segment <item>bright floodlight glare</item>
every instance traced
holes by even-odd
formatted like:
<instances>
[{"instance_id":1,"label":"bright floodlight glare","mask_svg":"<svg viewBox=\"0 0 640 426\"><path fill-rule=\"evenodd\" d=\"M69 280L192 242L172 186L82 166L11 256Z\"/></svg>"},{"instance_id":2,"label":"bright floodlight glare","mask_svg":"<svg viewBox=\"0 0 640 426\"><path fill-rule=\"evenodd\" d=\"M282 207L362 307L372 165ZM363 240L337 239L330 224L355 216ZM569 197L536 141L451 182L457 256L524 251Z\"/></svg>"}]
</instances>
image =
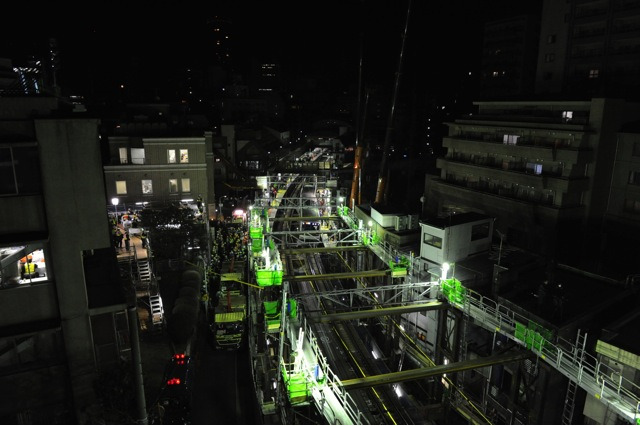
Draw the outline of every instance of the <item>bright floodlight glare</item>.
<instances>
[{"instance_id":1,"label":"bright floodlight glare","mask_svg":"<svg viewBox=\"0 0 640 426\"><path fill-rule=\"evenodd\" d=\"M370 219L368 222L368 226L370 227L374 224L373 223Z\"/></svg>"},{"instance_id":2,"label":"bright floodlight glare","mask_svg":"<svg viewBox=\"0 0 640 426\"><path fill-rule=\"evenodd\" d=\"M450 265L449 264L445 262L444 264L443 262L442 268L444 272L445 270L445 272L449 270L450 269Z\"/></svg>"},{"instance_id":3,"label":"bright floodlight glare","mask_svg":"<svg viewBox=\"0 0 640 426\"><path fill-rule=\"evenodd\" d=\"M117 206L119 203L119 199L117 198L112 198L111 201L112 205Z\"/></svg>"},{"instance_id":4,"label":"bright floodlight glare","mask_svg":"<svg viewBox=\"0 0 640 426\"><path fill-rule=\"evenodd\" d=\"M339 201L341 204L344 200L344 198L343 197L339 197Z\"/></svg>"}]
</instances>

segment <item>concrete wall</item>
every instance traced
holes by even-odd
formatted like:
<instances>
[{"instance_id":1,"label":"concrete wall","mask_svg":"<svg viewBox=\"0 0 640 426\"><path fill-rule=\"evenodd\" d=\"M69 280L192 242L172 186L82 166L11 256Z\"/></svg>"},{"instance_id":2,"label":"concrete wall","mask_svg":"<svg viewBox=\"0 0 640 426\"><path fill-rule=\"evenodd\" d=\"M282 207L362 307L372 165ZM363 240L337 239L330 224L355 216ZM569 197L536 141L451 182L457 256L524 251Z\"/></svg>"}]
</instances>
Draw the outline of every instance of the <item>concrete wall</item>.
<instances>
[{"instance_id":1,"label":"concrete wall","mask_svg":"<svg viewBox=\"0 0 640 426\"><path fill-rule=\"evenodd\" d=\"M22 285L17 288L3 289L0 301L0 323L5 327L58 318L59 314L56 287L54 283L48 282L29 285Z\"/></svg>"},{"instance_id":2,"label":"concrete wall","mask_svg":"<svg viewBox=\"0 0 640 426\"><path fill-rule=\"evenodd\" d=\"M98 119L69 119L65 120L35 120L37 138L40 146L44 200L47 207L47 220L49 231L50 258L47 259L48 265L55 273L55 284L72 390L76 409L80 410L93 401L93 381L96 371L82 256L82 251L110 246L110 235L105 207L106 202L98 135Z\"/></svg>"}]
</instances>

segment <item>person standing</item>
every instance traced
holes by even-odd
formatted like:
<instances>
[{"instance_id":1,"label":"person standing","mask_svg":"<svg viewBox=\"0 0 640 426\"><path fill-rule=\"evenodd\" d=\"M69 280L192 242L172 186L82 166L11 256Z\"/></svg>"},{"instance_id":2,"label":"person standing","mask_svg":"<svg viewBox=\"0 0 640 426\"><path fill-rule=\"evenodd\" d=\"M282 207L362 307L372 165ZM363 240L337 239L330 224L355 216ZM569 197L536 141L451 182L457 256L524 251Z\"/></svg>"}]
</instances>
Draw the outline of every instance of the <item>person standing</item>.
<instances>
[{"instance_id":1,"label":"person standing","mask_svg":"<svg viewBox=\"0 0 640 426\"><path fill-rule=\"evenodd\" d=\"M144 250L147 246L147 236L145 231L143 230L140 235L141 245L142 243L142 247Z\"/></svg>"},{"instance_id":2,"label":"person standing","mask_svg":"<svg viewBox=\"0 0 640 426\"><path fill-rule=\"evenodd\" d=\"M126 251L129 251L130 249L130 240L129 233L127 232L125 232L124 239L125 247Z\"/></svg>"},{"instance_id":3,"label":"person standing","mask_svg":"<svg viewBox=\"0 0 640 426\"><path fill-rule=\"evenodd\" d=\"M123 236L121 231L119 227L116 227L115 236L115 240L117 248L121 248L122 246L122 242Z\"/></svg>"}]
</instances>

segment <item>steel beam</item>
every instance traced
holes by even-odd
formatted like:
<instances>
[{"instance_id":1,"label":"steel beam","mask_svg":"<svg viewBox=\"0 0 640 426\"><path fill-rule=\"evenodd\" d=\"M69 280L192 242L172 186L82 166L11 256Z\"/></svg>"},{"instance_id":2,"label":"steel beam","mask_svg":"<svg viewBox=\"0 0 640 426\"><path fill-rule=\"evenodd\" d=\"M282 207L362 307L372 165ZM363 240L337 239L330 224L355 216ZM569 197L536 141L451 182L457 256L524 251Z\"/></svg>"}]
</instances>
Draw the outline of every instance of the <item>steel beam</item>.
<instances>
[{"instance_id":1,"label":"steel beam","mask_svg":"<svg viewBox=\"0 0 640 426\"><path fill-rule=\"evenodd\" d=\"M400 306L384 308L361 310L347 312L328 314L310 314L308 318L316 322L325 323L335 321L341 321L390 315L397 315L407 313L423 311L443 309L449 306L447 303L437 301L437 302L422 303Z\"/></svg>"},{"instance_id":2,"label":"steel beam","mask_svg":"<svg viewBox=\"0 0 640 426\"><path fill-rule=\"evenodd\" d=\"M497 355L454 363L410 370L383 374L354 379L342 380L342 383L345 390L349 390L358 389L390 384L419 379L427 377L477 368L481 368L497 364L504 364L535 357L534 353L529 351L519 352Z\"/></svg>"},{"instance_id":3,"label":"steel beam","mask_svg":"<svg viewBox=\"0 0 640 426\"><path fill-rule=\"evenodd\" d=\"M276 217L270 220L277 221L330 221L334 221L342 218L339 216L293 216L289 217Z\"/></svg>"},{"instance_id":4,"label":"steel beam","mask_svg":"<svg viewBox=\"0 0 640 426\"><path fill-rule=\"evenodd\" d=\"M314 253L337 252L359 250L367 250L369 246L359 245L349 245L347 246L321 247L300 248L286 249L281 249L280 252L281 255L290 255L303 254Z\"/></svg>"},{"instance_id":5,"label":"steel beam","mask_svg":"<svg viewBox=\"0 0 640 426\"><path fill-rule=\"evenodd\" d=\"M283 281L306 281L329 280L335 280L353 278L355 278L385 276L389 274L390 270L371 270L367 271L348 272L324 274L306 275L288 275L283 277Z\"/></svg>"}]
</instances>

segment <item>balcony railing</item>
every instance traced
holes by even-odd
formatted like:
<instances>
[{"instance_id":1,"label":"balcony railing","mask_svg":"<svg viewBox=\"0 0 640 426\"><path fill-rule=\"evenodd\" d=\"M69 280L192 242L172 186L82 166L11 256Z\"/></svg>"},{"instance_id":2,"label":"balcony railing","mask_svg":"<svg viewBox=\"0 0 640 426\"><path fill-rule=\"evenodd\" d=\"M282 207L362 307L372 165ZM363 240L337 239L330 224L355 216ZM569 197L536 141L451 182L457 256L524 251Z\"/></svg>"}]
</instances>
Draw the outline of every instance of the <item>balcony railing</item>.
<instances>
[{"instance_id":1,"label":"balcony railing","mask_svg":"<svg viewBox=\"0 0 640 426\"><path fill-rule=\"evenodd\" d=\"M553 207L553 194L543 194L537 191L520 192L518 187L509 187L497 185L493 185L487 182L479 181L470 181L463 178L451 175L448 175L445 180L439 180L442 182L456 186L470 189L477 192L495 195L520 201L533 202L542 205Z\"/></svg>"}]
</instances>

